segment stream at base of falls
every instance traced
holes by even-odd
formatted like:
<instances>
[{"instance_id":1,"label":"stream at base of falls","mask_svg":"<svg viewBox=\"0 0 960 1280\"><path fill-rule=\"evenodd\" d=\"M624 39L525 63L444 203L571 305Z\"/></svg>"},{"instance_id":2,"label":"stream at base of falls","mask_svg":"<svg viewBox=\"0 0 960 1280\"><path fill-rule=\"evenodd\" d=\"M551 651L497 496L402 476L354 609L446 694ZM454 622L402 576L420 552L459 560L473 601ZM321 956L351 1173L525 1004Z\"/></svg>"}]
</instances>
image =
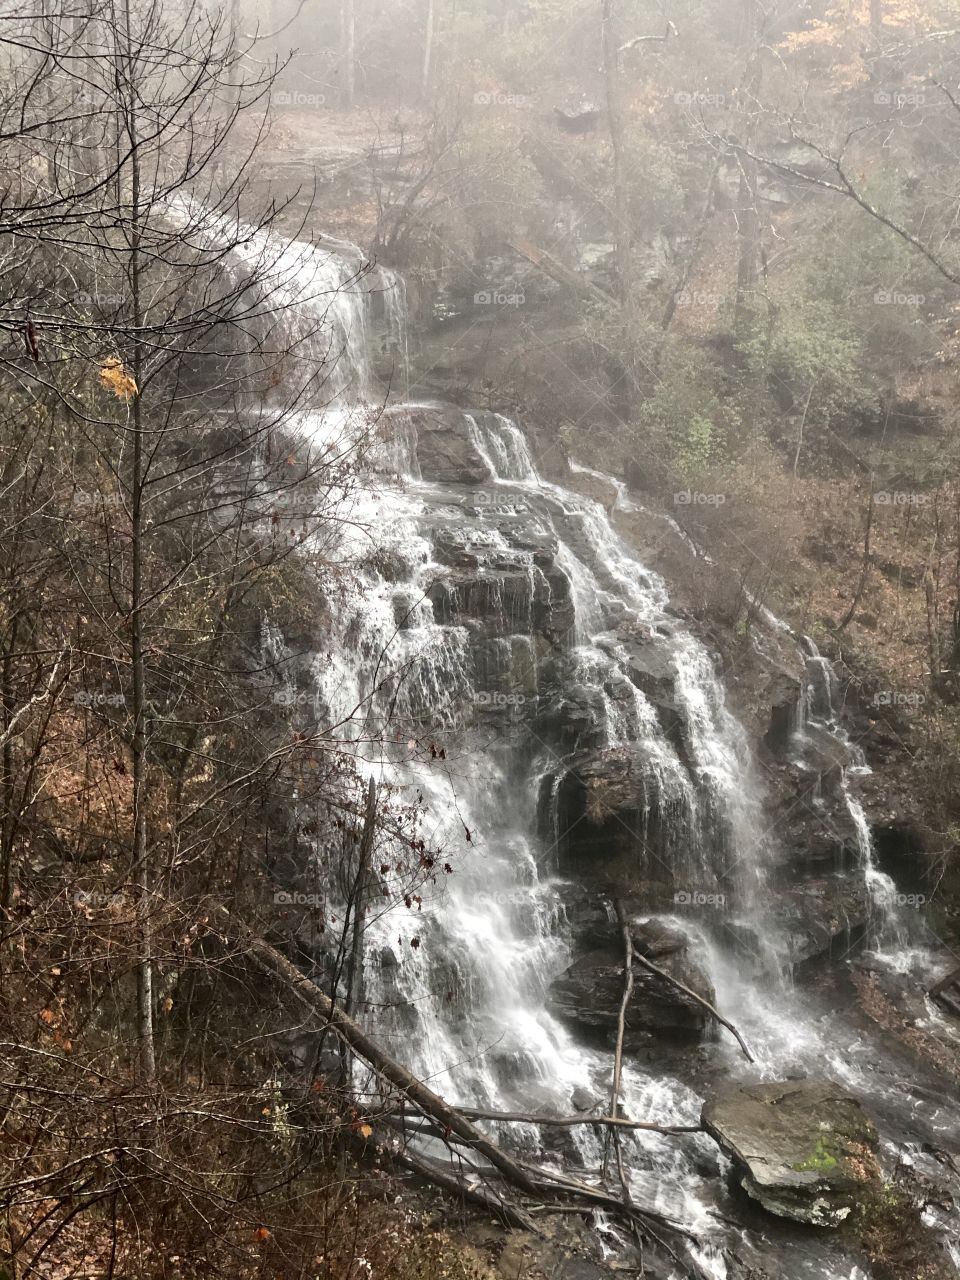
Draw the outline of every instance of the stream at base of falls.
<instances>
[{"instance_id":1,"label":"stream at base of falls","mask_svg":"<svg viewBox=\"0 0 960 1280\"><path fill-rule=\"evenodd\" d=\"M344 722L362 773L420 812L420 833L438 861L413 907L369 914L362 1017L389 1051L449 1101L496 1111L565 1115L609 1107L613 1053L595 1008L569 1009L584 954L609 924L610 885L621 883L633 922L680 939L723 1014L737 1025L757 1061L750 1066L726 1031L639 1037L625 1056L620 1107L631 1119L696 1125L705 1094L725 1082L829 1077L861 1100L878 1124L884 1170L906 1161L945 1186L950 1176L935 1152L957 1150L958 1102L857 1007L853 963L925 977L945 967L877 864L856 783L866 763L845 732L831 668L811 644L782 631L776 642L793 650L799 675L796 715L779 767L811 781L803 800L810 824L837 825L848 861L829 875L864 903L861 928L809 984L794 982L798 950L808 941L803 883L783 889L796 860L771 814L769 769L728 707L716 657L671 606L669 586L626 547L601 503L538 475L520 426L499 415L423 401L368 411L372 335L388 331L392 351L404 352L402 283L388 271L355 280L360 251L294 245L280 265L277 289L321 318L336 365L336 404L299 420L305 441L347 453L373 431L375 446L364 450L366 478L351 494L338 556L340 590L316 631L309 712L320 723ZM716 1143L704 1133L667 1136L644 1131L622 1139L631 1195L683 1224L698 1240L681 1275L868 1280L870 1267L847 1236L781 1221L746 1201ZM604 1153L597 1129L489 1123L499 1140L540 1160L596 1175ZM953 1208L931 1207L931 1224L954 1238L960 1181L953 1166ZM940 1037L953 1033L928 1001L919 1014ZM273 661L285 652L285 639L265 625L265 649ZM615 1227L598 1219L597 1230L612 1253L623 1244Z\"/></svg>"}]
</instances>

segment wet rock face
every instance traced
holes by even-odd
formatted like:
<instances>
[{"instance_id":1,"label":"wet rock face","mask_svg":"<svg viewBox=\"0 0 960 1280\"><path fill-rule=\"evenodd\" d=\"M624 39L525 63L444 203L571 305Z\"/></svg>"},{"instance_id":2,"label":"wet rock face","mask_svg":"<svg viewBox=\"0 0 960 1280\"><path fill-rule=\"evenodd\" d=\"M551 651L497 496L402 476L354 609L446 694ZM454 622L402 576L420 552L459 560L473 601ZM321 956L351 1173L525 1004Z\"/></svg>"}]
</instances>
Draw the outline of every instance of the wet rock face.
<instances>
[{"instance_id":1,"label":"wet rock face","mask_svg":"<svg viewBox=\"0 0 960 1280\"><path fill-rule=\"evenodd\" d=\"M558 791L557 823L562 836L557 846L560 873L594 880L596 884L617 884L621 868L632 867L637 874L651 873L663 877L671 865L665 846L673 828L664 824L658 780L642 748L635 744L629 747L582 752L564 773Z\"/></svg>"},{"instance_id":2,"label":"wet rock face","mask_svg":"<svg viewBox=\"0 0 960 1280\"><path fill-rule=\"evenodd\" d=\"M429 541L438 570L427 591L437 623L467 627L481 645L485 639L512 636L536 641L537 657L564 642L576 619L569 579L556 562L558 540L544 522L508 491L489 486L484 490L466 489L459 507L444 503L426 509L422 521L422 532Z\"/></svg>"},{"instance_id":3,"label":"wet rock face","mask_svg":"<svg viewBox=\"0 0 960 1280\"><path fill-rule=\"evenodd\" d=\"M622 938L610 903L600 894L586 898L568 919L578 931L576 935L581 948L573 962L552 984L549 999L555 1014L604 1047L615 1047L624 983ZM710 1017L699 1003L635 960L633 967L633 991L626 1011L624 1045L626 1052L647 1048L656 1038L698 1042L710 1029ZM682 933L657 920L631 924L631 936L635 952L648 958L712 1004L715 998L710 980L690 953L690 940Z\"/></svg>"},{"instance_id":4,"label":"wet rock face","mask_svg":"<svg viewBox=\"0 0 960 1280\"><path fill-rule=\"evenodd\" d=\"M838 1227L872 1188L878 1176L875 1154L879 1142L876 1128L857 1100L829 1081L785 1081L729 1088L708 1099L702 1110L702 1124L735 1163L743 1189L771 1213L815 1226Z\"/></svg>"},{"instance_id":5,"label":"wet rock face","mask_svg":"<svg viewBox=\"0 0 960 1280\"><path fill-rule=\"evenodd\" d=\"M422 477L426 480L447 485L480 485L493 480L492 472L478 445L473 424L469 416L455 407L446 405L426 406L404 406L389 410L384 416L401 432L415 439L415 455Z\"/></svg>"},{"instance_id":6,"label":"wet rock face","mask_svg":"<svg viewBox=\"0 0 960 1280\"><path fill-rule=\"evenodd\" d=\"M769 682L766 695L769 707L769 723L763 742L776 760L787 760L793 751L802 693L801 682L790 673L777 671Z\"/></svg>"}]
</instances>

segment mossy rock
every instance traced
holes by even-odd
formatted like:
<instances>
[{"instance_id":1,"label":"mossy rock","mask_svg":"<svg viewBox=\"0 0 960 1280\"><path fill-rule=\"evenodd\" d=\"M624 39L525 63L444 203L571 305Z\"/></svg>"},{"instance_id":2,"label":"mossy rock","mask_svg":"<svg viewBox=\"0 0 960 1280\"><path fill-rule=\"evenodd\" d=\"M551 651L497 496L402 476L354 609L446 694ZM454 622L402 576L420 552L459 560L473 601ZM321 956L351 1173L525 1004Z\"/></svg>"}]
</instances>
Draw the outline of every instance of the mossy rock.
<instances>
[{"instance_id":1,"label":"mossy rock","mask_svg":"<svg viewBox=\"0 0 960 1280\"><path fill-rule=\"evenodd\" d=\"M733 1160L745 1191L771 1213L813 1225L838 1227L877 1186L879 1173L876 1158L878 1132L858 1100L829 1081L768 1082L726 1089L705 1102L701 1116L705 1128Z\"/></svg>"}]
</instances>

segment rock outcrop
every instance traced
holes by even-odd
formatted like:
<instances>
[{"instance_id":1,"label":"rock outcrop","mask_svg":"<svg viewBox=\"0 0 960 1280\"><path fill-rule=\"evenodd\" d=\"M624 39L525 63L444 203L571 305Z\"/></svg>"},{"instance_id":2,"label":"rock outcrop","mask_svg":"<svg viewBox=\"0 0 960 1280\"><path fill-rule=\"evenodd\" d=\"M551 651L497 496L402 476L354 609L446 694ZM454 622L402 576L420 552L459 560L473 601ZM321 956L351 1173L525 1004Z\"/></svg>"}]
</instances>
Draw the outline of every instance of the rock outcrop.
<instances>
[{"instance_id":1,"label":"rock outcrop","mask_svg":"<svg viewBox=\"0 0 960 1280\"><path fill-rule=\"evenodd\" d=\"M875 1126L863 1110L859 1101L829 1081L789 1081L763 1083L729 1088L707 1100L702 1110L702 1124L735 1163L743 1189L772 1214L817 1226L837 1227L847 1218L878 1178L875 1154L878 1142Z\"/></svg>"},{"instance_id":2,"label":"rock outcrop","mask_svg":"<svg viewBox=\"0 0 960 1280\"><path fill-rule=\"evenodd\" d=\"M557 1015L598 1044L614 1047L624 986L622 938L611 909L598 895L578 912L584 930L579 936L582 948L565 971L550 986L550 1005ZM632 995L626 1012L624 1046L628 1052L643 1048L656 1039L698 1041L708 1032L711 1019L702 1006L665 979L634 962ZM690 953L690 939L681 931L655 919L630 925L634 949L712 1004L715 998L710 980Z\"/></svg>"}]
</instances>

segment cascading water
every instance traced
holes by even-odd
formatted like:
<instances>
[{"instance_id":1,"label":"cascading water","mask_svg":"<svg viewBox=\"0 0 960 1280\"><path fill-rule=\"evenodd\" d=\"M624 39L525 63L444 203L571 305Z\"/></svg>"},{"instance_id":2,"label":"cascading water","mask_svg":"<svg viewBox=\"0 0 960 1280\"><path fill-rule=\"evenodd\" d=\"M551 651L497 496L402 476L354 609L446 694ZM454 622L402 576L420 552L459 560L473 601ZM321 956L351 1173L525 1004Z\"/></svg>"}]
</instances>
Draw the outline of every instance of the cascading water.
<instances>
[{"instance_id":1,"label":"cascading water","mask_svg":"<svg viewBox=\"0 0 960 1280\"><path fill-rule=\"evenodd\" d=\"M569 1114L576 1106L609 1106L611 1053L578 1037L558 1014L550 991L576 951L569 913L579 894L571 868L590 851L577 834L607 825L632 852L639 881L656 885L654 916L690 941L712 981L719 1007L742 1027L765 1076L826 1072L876 1100L899 1095L899 1083L869 1075L870 1052L856 1032L830 1022L784 983L769 881L779 853L767 830L748 739L726 705L722 684L705 646L671 613L665 583L628 553L601 505L538 476L519 426L500 416L419 404L390 406L380 418L374 464L343 525L341 589L313 665L317 717L356 742L358 766L416 808L430 861L425 889L406 907L370 913L366 929L365 1009L388 1049L449 1100L492 1110ZM782 1275L801 1280L866 1276L840 1244L806 1238L777 1253L762 1231L730 1232L729 1210L718 1214L725 1162L704 1134L683 1138L636 1132L622 1141L631 1190L636 1199L684 1223L699 1240L688 1273L728 1280L749 1272L733 1259L773 1249ZM321 309L338 341L337 408L306 417L301 425L319 441L343 430L345 406L370 423L362 397L371 379L366 348L374 305L402 335L402 285L381 272L379 301L354 286L359 250L324 259L293 246L280 285L298 306ZM626 1056L621 1105L633 1119L696 1124L701 1094L680 1066ZM497 1135L539 1156L598 1169L603 1143L588 1126L554 1140L535 1126L511 1124ZM814 724L841 738L828 667L811 646L802 734ZM847 788L851 816L862 833L861 858L885 946L891 940L886 879L874 866L867 822ZM636 785L636 823L621 821L607 793L625 778ZM723 1038L712 1049L725 1074L744 1072L735 1047ZM725 908L693 914L675 908L702 899ZM268 635L269 657L276 662L280 641ZM573 821L571 794L587 799Z\"/></svg>"},{"instance_id":2,"label":"cascading water","mask_svg":"<svg viewBox=\"0 0 960 1280\"><path fill-rule=\"evenodd\" d=\"M877 867L872 836L862 804L850 787L850 778L870 772L861 748L849 738L842 723L836 697L837 679L830 662L820 654L814 642L807 636L802 641L806 657L806 680L798 707L798 738L802 749L804 738L811 727L823 729L846 751L847 759L841 770L841 791L855 833L858 863L862 873L869 907L867 931L867 946L881 953L901 953L908 944L909 934L908 923L893 879Z\"/></svg>"}]
</instances>

